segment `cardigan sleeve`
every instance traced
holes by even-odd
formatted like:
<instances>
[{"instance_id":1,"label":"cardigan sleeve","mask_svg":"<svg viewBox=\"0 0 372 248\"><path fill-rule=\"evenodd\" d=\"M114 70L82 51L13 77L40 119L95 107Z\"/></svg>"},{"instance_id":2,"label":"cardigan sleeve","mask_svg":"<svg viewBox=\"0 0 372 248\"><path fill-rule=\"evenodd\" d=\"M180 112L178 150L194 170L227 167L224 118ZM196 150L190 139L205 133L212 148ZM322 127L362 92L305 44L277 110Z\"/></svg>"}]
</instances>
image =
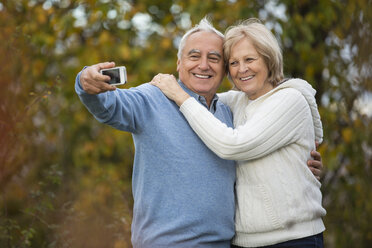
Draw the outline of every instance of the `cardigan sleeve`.
<instances>
[{"instance_id":1,"label":"cardigan sleeve","mask_svg":"<svg viewBox=\"0 0 372 248\"><path fill-rule=\"evenodd\" d=\"M224 159L239 160L249 160L262 157L280 148L296 141L302 132L304 118L310 114L309 107L305 99L300 92L294 89L287 88L276 91L257 106L254 111L243 125L234 128L230 128L216 118L192 98L190 98L184 102L180 109L192 128L208 147L219 156Z\"/></svg>"}]
</instances>

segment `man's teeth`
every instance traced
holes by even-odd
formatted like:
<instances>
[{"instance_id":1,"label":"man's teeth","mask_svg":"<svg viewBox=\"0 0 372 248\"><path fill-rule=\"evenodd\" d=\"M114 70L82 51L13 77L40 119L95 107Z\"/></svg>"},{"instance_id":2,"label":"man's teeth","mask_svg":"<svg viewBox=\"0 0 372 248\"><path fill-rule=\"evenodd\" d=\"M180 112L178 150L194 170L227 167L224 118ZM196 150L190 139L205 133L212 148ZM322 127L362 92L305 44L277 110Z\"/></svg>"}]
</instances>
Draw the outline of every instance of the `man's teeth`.
<instances>
[{"instance_id":1,"label":"man's teeth","mask_svg":"<svg viewBox=\"0 0 372 248\"><path fill-rule=\"evenodd\" d=\"M253 74L252 76L244 77L245 78L240 78L240 80L245 81L243 80L248 80L252 78L253 78Z\"/></svg>"},{"instance_id":2,"label":"man's teeth","mask_svg":"<svg viewBox=\"0 0 372 248\"><path fill-rule=\"evenodd\" d=\"M204 79L210 78L212 76L206 75L194 74L196 77Z\"/></svg>"}]
</instances>

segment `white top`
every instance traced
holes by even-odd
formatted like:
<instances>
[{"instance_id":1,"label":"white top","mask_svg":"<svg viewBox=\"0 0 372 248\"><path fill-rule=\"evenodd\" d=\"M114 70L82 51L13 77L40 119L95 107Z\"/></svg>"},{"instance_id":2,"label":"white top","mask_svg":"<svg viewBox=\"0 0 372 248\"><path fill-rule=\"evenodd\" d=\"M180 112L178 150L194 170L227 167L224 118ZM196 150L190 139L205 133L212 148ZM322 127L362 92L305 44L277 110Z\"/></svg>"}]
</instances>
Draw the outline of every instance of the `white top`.
<instances>
[{"instance_id":1,"label":"white top","mask_svg":"<svg viewBox=\"0 0 372 248\"><path fill-rule=\"evenodd\" d=\"M320 189L321 184L308 168L306 163L310 156L310 151L315 149L315 141L321 142L323 134L320 118L314 96L316 91L306 81L299 79L290 79L264 95L252 101L242 91L231 91L219 94L220 100L229 106L233 112L235 129L230 128L216 118L193 98L188 98L179 108L193 129L209 148L219 156L226 159L237 160L237 170L236 193L237 197L235 218L236 234L233 240L234 245L249 247L268 245L317 234L325 230L321 217L325 215L327 211L321 206L322 196Z\"/></svg>"}]
</instances>

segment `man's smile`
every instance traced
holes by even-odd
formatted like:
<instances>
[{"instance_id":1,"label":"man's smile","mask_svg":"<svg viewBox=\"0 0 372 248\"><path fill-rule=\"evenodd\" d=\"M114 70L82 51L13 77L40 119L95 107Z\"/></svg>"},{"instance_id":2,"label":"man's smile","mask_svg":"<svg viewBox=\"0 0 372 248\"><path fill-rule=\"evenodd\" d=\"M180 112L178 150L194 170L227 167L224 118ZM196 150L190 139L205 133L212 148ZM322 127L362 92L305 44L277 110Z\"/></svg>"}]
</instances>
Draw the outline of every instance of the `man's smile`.
<instances>
[{"instance_id":1,"label":"man's smile","mask_svg":"<svg viewBox=\"0 0 372 248\"><path fill-rule=\"evenodd\" d=\"M202 79L207 79L212 77L212 75L205 75L201 74L191 73L196 77Z\"/></svg>"}]
</instances>

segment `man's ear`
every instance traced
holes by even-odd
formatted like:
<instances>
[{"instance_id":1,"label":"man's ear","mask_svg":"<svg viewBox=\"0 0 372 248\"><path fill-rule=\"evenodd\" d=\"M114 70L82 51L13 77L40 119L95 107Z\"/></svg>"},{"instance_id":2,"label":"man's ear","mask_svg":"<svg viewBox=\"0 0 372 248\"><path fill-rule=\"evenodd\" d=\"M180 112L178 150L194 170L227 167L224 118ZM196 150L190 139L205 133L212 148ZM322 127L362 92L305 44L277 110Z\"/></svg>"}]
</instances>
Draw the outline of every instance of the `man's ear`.
<instances>
[{"instance_id":1,"label":"man's ear","mask_svg":"<svg viewBox=\"0 0 372 248\"><path fill-rule=\"evenodd\" d=\"M177 70L179 73L180 60L179 58L177 61Z\"/></svg>"}]
</instances>

